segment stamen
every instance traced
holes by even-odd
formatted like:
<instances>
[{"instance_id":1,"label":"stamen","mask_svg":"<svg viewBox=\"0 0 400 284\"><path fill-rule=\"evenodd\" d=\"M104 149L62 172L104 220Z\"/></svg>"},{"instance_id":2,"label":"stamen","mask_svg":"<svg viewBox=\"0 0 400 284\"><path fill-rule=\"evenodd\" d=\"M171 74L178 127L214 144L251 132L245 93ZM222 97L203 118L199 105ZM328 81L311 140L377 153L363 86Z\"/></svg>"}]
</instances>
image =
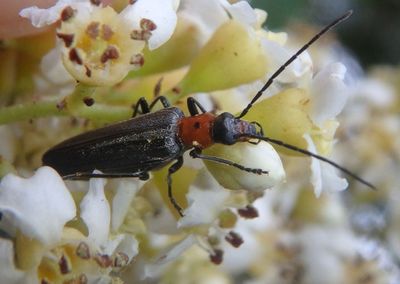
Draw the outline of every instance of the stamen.
<instances>
[{"instance_id":1,"label":"stamen","mask_svg":"<svg viewBox=\"0 0 400 284\"><path fill-rule=\"evenodd\" d=\"M221 264L223 260L223 250L219 249L215 249L212 254L211 253L209 257L211 262L217 265Z\"/></svg>"},{"instance_id":2,"label":"stamen","mask_svg":"<svg viewBox=\"0 0 400 284\"><path fill-rule=\"evenodd\" d=\"M233 231L231 231L225 236L225 240L230 243L233 247L237 248L243 244L243 238L237 233Z\"/></svg>"},{"instance_id":3,"label":"stamen","mask_svg":"<svg viewBox=\"0 0 400 284\"><path fill-rule=\"evenodd\" d=\"M77 256L83 259L89 259L90 257L90 251L89 247L86 243L82 242L80 243L79 243L78 247L77 247L75 252Z\"/></svg>"},{"instance_id":4,"label":"stamen","mask_svg":"<svg viewBox=\"0 0 400 284\"><path fill-rule=\"evenodd\" d=\"M69 55L69 60L70 58L71 62L74 62L78 64L78 65L82 65L83 63L82 59L80 57L76 48L74 48L70 50Z\"/></svg>"},{"instance_id":5,"label":"stamen","mask_svg":"<svg viewBox=\"0 0 400 284\"><path fill-rule=\"evenodd\" d=\"M95 39L98 37L99 33L99 27L100 23L98 22L92 22L87 26L86 30L86 33L90 38Z\"/></svg>"},{"instance_id":6,"label":"stamen","mask_svg":"<svg viewBox=\"0 0 400 284\"><path fill-rule=\"evenodd\" d=\"M109 25L103 24L102 27L102 37L105 41L109 41L113 35L114 33L112 29Z\"/></svg>"},{"instance_id":7,"label":"stamen","mask_svg":"<svg viewBox=\"0 0 400 284\"><path fill-rule=\"evenodd\" d=\"M152 31L156 29L157 27L157 26L154 22L149 19L143 18L142 20L141 18L140 25L141 29L145 31Z\"/></svg>"},{"instance_id":8,"label":"stamen","mask_svg":"<svg viewBox=\"0 0 400 284\"><path fill-rule=\"evenodd\" d=\"M108 60L117 59L119 57L119 53L116 47L114 46L108 46L102 55L100 60L103 64L107 62Z\"/></svg>"},{"instance_id":9,"label":"stamen","mask_svg":"<svg viewBox=\"0 0 400 284\"><path fill-rule=\"evenodd\" d=\"M75 12L73 8L70 6L68 6L64 8L61 13L61 21L66 21L73 17Z\"/></svg>"},{"instance_id":10,"label":"stamen","mask_svg":"<svg viewBox=\"0 0 400 284\"><path fill-rule=\"evenodd\" d=\"M251 205L248 205L244 208L238 209L238 214L242 217L246 219L253 219L258 217L259 216L258 211L255 207Z\"/></svg>"},{"instance_id":11,"label":"stamen","mask_svg":"<svg viewBox=\"0 0 400 284\"><path fill-rule=\"evenodd\" d=\"M60 270L61 274L66 274L70 273L72 269L66 256L64 255L62 255L58 263L59 265Z\"/></svg>"},{"instance_id":12,"label":"stamen","mask_svg":"<svg viewBox=\"0 0 400 284\"><path fill-rule=\"evenodd\" d=\"M71 46L73 42L74 36L74 34L69 34L57 33L57 37L61 39L64 43L67 48Z\"/></svg>"}]
</instances>

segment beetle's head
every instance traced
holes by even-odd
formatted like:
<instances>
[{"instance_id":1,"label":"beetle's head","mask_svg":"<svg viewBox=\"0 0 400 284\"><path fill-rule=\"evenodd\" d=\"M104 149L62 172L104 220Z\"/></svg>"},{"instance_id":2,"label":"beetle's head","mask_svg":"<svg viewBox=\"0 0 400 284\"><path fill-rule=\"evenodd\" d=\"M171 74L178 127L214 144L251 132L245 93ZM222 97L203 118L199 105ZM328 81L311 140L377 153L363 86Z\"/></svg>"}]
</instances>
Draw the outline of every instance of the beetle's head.
<instances>
[{"instance_id":1,"label":"beetle's head","mask_svg":"<svg viewBox=\"0 0 400 284\"><path fill-rule=\"evenodd\" d=\"M212 132L213 139L215 143L219 143L227 145L232 145L239 141L247 141L250 139L245 135L252 135L263 136L263 132L261 127L259 123L255 122L249 122L236 118L230 113L225 112L217 116L215 120L213 125Z\"/></svg>"}]
</instances>

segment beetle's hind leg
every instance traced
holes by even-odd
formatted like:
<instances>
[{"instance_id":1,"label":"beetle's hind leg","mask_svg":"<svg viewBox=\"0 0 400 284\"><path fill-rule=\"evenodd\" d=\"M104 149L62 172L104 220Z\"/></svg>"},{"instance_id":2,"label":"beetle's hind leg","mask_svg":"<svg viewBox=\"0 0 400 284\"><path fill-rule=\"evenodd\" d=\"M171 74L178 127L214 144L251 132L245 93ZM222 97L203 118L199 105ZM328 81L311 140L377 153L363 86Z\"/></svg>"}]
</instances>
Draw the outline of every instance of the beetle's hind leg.
<instances>
[{"instance_id":1,"label":"beetle's hind leg","mask_svg":"<svg viewBox=\"0 0 400 284\"><path fill-rule=\"evenodd\" d=\"M84 180L92 178L126 178L124 177L131 178L138 178L141 180L148 180L150 175L146 172L126 173L96 173L82 172L78 172L76 173L63 176L63 179L80 180Z\"/></svg>"},{"instance_id":2,"label":"beetle's hind leg","mask_svg":"<svg viewBox=\"0 0 400 284\"><path fill-rule=\"evenodd\" d=\"M182 156L177 159L177 162L170 166L168 170L167 180L168 190L168 197L170 200L172 204L182 218L184 216L182 212L182 209L177 202L174 197L172 191L172 180L171 175L177 171L182 167L183 163L183 158Z\"/></svg>"},{"instance_id":3,"label":"beetle's hind leg","mask_svg":"<svg viewBox=\"0 0 400 284\"><path fill-rule=\"evenodd\" d=\"M224 164L230 166L232 166L241 170L252 173L261 175L262 174L267 174L270 172L260 169L256 168L252 168L246 167L235 162L224 159L218 157L205 155L201 153L201 149L197 148L195 148L189 153L192 158L197 158L205 160L212 161L217 163Z\"/></svg>"}]
</instances>

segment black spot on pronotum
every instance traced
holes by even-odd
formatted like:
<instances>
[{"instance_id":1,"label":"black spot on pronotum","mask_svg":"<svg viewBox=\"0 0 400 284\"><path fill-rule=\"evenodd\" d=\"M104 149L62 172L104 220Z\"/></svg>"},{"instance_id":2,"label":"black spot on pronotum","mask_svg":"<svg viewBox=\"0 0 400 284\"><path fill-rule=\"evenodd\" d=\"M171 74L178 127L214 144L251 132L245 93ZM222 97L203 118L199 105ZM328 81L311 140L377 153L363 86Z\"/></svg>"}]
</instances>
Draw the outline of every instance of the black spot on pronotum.
<instances>
[{"instance_id":1,"label":"black spot on pronotum","mask_svg":"<svg viewBox=\"0 0 400 284\"><path fill-rule=\"evenodd\" d=\"M199 122L195 122L193 126L194 126L195 129L199 129L200 127L200 123Z\"/></svg>"}]
</instances>

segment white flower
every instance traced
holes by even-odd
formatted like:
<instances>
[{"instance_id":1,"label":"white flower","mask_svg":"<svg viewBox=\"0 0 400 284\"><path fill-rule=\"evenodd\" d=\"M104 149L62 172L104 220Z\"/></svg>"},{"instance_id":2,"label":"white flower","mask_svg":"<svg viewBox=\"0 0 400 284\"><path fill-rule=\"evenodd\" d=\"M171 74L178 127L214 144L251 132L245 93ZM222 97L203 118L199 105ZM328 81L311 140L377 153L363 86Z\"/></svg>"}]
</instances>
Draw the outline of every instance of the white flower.
<instances>
[{"instance_id":1,"label":"white flower","mask_svg":"<svg viewBox=\"0 0 400 284\"><path fill-rule=\"evenodd\" d=\"M12 174L7 175L1 180L0 187L0 211L3 212L3 219L7 219L17 229L27 236L50 246L56 243L60 240L65 223L75 217L76 211L75 204L69 192L61 178L54 170L48 167L42 167L31 177L27 179L21 178Z\"/></svg>"},{"instance_id":2,"label":"white flower","mask_svg":"<svg viewBox=\"0 0 400 284\"><path fill-rule=\"evenodd\" d=\"M113 85L123 80L129 71L140 68L144 63L142 51L147 42L150 49L155 49L163 44L171 37L176 25L177 20L176 11L179 1L171 0L166 1L156 0L140 0L126 7L120 14L116 13L113 8L93 5L90 1L63 0L58 2L54 6L47 9L40 9L36 7L27 8L21 11L19 15L29 18L35 25L40 26L52 23L61 18L61 24L57 32L57 36L61 42L62 58L65 67L75 80L91 85ZM44 77L55 77L50 74ZM58 66L54 62L52 66Z\"/></svg>"},{"instance_id":3,"label":"white flower","mask_svg":"<svg viewBox=\"0 0 400 284\"><path fill-rule=\"evenodd\" d=\"M207 170L201 170L193 184L190 188L187 196L188 202L188 206L184 211L184 216L178 222L178 228L192 227L196 226L212 224L217 218L224 207L224 205L229 197L229 192L220 186Z\"/></svg>"}]
</instances>

